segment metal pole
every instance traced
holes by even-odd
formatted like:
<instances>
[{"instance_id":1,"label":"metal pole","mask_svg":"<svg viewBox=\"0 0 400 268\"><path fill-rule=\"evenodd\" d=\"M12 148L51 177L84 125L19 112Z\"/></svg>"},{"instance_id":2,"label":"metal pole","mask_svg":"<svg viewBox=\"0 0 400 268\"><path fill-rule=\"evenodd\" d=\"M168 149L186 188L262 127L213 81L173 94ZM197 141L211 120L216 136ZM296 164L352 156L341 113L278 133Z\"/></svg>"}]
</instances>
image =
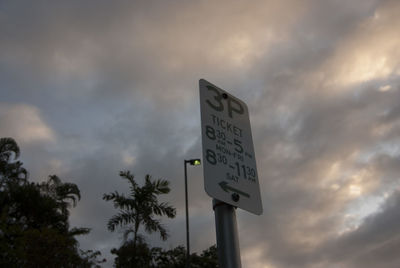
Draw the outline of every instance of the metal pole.
<instances>
[{"instance_id":1,"label":"metal pole","mask_svg":"<svg viewBox=\"0 0 400 268\"><path fill-rule=\"evenodd\" d=\"M216 232L217 240L217 244L219 264L221 268L241 268L241 262L236 218L235 209L234 207L230 205L215 199L213 199L213 207L215 214Z\"/></svg>"},{"instance_id":2,"label":"metal pole","mask_svg":"<svg viewBox=\"0 0 400 268\"><path fill-rule=\"evenodd\" d=\"M187 162L185 159L184 164L185 183L185 195L186 213L186 239L187 245L186 250L187 248L186 257L186 268L189 268L190 266L190 252L189 233L189 225L188 206L188 198L187 179Z\"/></svg>"}]
</instances>

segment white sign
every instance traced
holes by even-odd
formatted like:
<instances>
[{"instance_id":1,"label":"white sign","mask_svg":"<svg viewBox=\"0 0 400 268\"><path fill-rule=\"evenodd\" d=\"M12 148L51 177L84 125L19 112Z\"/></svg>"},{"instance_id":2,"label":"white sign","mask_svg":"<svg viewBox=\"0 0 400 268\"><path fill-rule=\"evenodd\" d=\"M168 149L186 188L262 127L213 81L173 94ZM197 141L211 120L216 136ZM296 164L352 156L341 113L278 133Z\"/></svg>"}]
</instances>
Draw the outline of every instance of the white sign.
<instances>
[{"instance_id":1,"label":"white sign","mask_svg":"<svg viewBox=\"0 0 400 268\"><path fill-rule=\"evenodd\" d=\"M258 215L262 214L262 206L252 137L248 110L247 106L244 102L205 80L201 79L199 82L200 86L200 97L202 137L204 180L205 190L209 196Z\"/></svg>"}]
</instances>

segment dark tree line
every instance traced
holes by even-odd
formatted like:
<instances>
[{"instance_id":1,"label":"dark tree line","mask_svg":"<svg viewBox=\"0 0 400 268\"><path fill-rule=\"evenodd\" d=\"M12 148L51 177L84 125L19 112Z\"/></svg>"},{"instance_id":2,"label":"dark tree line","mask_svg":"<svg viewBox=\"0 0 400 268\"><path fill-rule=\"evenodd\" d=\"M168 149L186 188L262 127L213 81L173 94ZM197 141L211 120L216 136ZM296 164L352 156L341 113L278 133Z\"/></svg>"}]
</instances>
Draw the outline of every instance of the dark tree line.
<instances>
[{"instance_id":1,"label":"dark tree line","mask_svg":"<svg viewBox=\"0 0 400 268\"><path fill-rule=\"evenodd\" d=\"M113 249L111 252L116 255L115 264L116 267L132 267L155 268L186 268L186 250L184 246L179 246L170 250L165 250L159 247L150 247L143 241L139 240L139 241L134 250L132 241L127 241L118 249ZM212 246L205 250L199 255L196 253L192 253L190 257L190 268L214 268L218 267L217 254L216 246ZM133 255L132 252L137 252L137 256Z\"/></svg>"},{"instance_id":2,"label":"dark tree line","mask_svg":"<svg viewBox=\"0 0 400 268\"><path fill-rule=\"evenodd\" d=\"M0 138L0 267L91 267L97 264L97 258L100 253L96 251L82 251L78 246L78 242L75 237L89 233L89 228L71 228L69 224L69 209L74 206L81 197L79 189L75 184L62 182L60 178L55 175L50 175L47 181L40 183L33 183L28 180L28 172L22 167L23 163L19 161L20 149L15 141L11 138Z\"/></svg>"},{"instance_id":3,"label":"dark tree line","mask_svg":"<svg viewBox=\"0 0 400 268\"><path fill-rule=\"evenodd\" d=\"M64 182L56 175L50 175L46 181L39 183L30 182L28 174L19 158L20 154L20 148L13 138L0 138L0 267L99 267L104 260L99 260L101 255L99 251L88 250L84 251L80 249L76 236L88 234L91 229L71 227L69 223L70 209L76 206L81 197L80 190L76 184ZM161 179L155 180L149 175L145 176L144 184L140 186L129 171L120 172L120 177L128 181L131 190L127 195L116 192L104 194L103 199L112 202L118 213L109 220L107 225L108 231L114 231L118 228L123 228L124 236L121 246L117 249L113 248L110 253L116 255L114 267L169 268L184 268L186 263L185 247L181 246L168 250L157 247L150 247L146 242L143 232L150 234L154 232L159 233L162 240L166 240L168 236L168 231L161 222L162 217L174 218L177 210L167 202L159 202L158 197L170 193L169 181ZM212 246L199 255L194 252L191 256L191 268L206 268L218 267L216 247Z\"/></svg>"}]
</instances>

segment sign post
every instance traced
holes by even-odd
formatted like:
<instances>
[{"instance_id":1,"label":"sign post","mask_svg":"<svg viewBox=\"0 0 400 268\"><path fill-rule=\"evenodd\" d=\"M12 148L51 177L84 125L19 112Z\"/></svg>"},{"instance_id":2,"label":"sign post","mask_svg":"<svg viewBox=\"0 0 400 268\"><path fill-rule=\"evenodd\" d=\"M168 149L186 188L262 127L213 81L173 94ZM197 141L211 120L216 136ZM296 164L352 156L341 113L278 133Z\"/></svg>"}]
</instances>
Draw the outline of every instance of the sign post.
<instances>
[{"instance_id":1,"label":"sign post","mask_svg":"<svg viewBox=\"0 0 400 268\"><path fill-rule=\"evenodd\" d=\"M241 268L241 263L240 252L238 235L236 218L235 207L215 199L213 199L213 207L215 214L216 233L217 239L218 260L221 268Z\"/></svg>"},{"instance_id":2,"label":"sign post","mask_svg":"<svg viewBox=\"0 0 400 268\"><path fill-rule=\"evenodd\" d=\"M259 216L262 212L262 206L253 144L247 105L239 99L201 78L199 82L200 88L200 98L204 178L205 192L214 199L213 206L215 213L219 261L222 267L241 267L235 211L236 206Z\"/></svg>"}]
</instances>

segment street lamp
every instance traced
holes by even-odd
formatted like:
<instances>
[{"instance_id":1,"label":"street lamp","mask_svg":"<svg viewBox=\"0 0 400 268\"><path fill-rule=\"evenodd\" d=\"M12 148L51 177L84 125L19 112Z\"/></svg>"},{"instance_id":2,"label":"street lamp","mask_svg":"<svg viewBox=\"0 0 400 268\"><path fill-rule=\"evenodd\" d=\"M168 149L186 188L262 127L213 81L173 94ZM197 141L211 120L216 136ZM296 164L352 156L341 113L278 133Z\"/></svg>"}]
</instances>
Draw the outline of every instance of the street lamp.
<instances>
[{"instance_id":1,"label":"street lamp","mask_svg":"<svg viewBox=\"0 0 400 268\"><path fill-rule=\"evenodd\" d=\"M187 166L188 162L190 165L196 166L201 164L201 160L199 159L191 159L189 160L184 160L184 166L185 186L185 194L186 214L186 240L187 244L186 263L186 267L189 268L190 266L190 255L189 236L189 227L188 208L188 199L187 180Z\"/></svg>"}]
</instances>

